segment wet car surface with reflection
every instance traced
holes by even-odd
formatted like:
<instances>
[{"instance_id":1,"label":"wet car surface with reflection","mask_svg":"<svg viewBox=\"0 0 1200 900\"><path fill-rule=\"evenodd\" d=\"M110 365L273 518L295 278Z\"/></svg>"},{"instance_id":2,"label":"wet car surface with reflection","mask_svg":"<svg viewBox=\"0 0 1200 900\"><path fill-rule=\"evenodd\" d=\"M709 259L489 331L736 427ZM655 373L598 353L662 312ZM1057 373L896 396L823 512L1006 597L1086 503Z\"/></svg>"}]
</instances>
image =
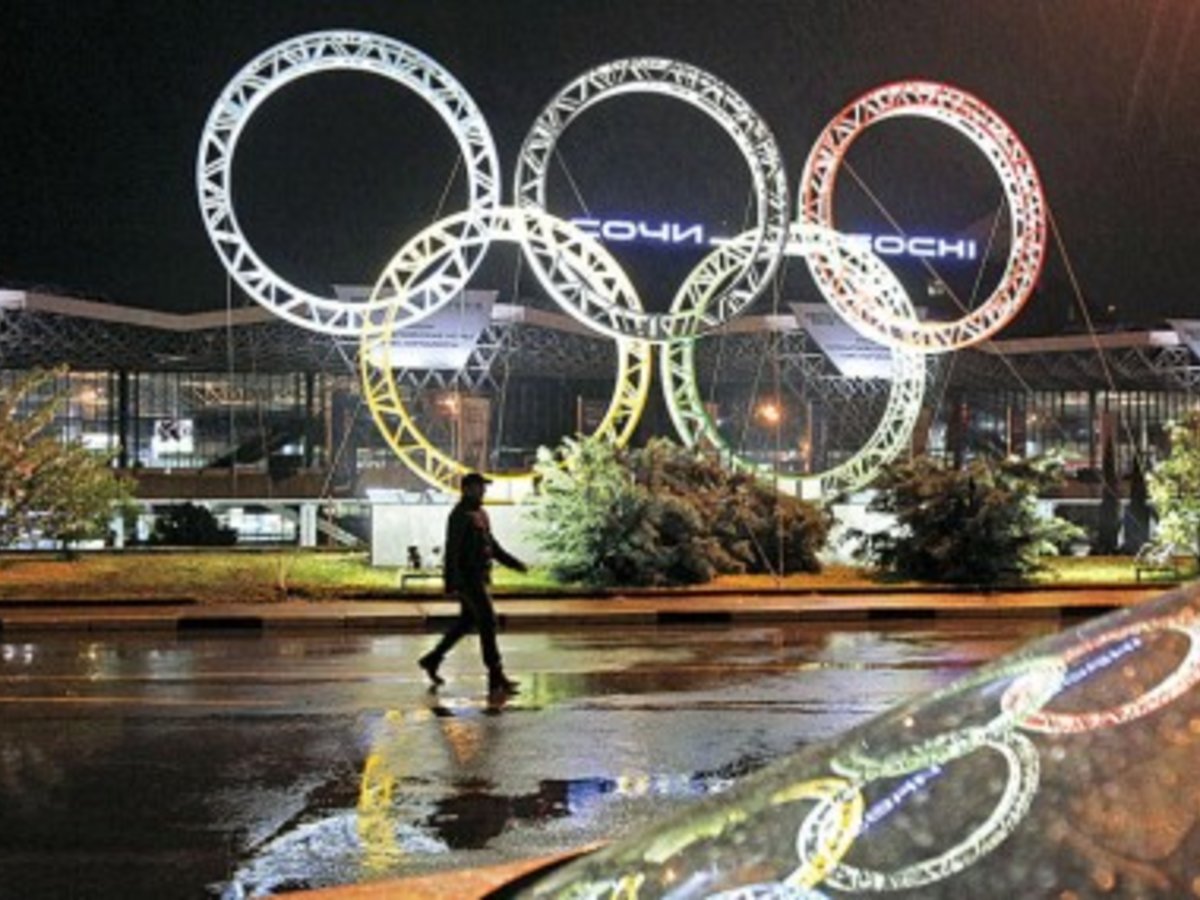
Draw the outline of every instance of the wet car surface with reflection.
<instances>
[{"instance_id":1,"label":"wet car surface with reflection","mask_svg":"<svg viewBox=\"0 0 1200 900\"><path fill-rule=\"evenodd\" d=\"M739 782L734 788L612 846L596 851L504 895L531 898L708 898L718 900L878 896L905 897L1183 897L1200 893L1200 592L1184 590L1035 643L922 698L904 704L839 738L807 748Z\"/></svg>"},{"instance_id":2,"label":"wet car surface with reflection","mask_svg":"<svg viewBox=\"0 0 1200 900\"><path fill-rule=\"evenodd\" d=\"M1057 619L735 627L595 628L503 635L506 660L525 690L503 704L489 703L475 653L462 651L446 663L447 687L431 695L414 661L432 637L372 634L0 636L0 697L5 723L0 735L0 884L20 885L22 897L246 896L441 872L563 851L622 836L657 817L727 790L745 775L806 745L832 737L903 700L927 693L1031 638L1058 630Z\"/></svg>"}]
</instances>

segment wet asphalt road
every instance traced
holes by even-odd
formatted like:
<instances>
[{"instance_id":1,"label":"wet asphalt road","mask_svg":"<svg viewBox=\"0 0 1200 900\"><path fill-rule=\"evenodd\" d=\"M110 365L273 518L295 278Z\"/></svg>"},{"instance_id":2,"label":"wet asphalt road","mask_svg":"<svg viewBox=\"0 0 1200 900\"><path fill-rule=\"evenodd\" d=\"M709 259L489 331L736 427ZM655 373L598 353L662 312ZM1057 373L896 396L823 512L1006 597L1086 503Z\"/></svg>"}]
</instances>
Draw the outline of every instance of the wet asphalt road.
<instances>
[{"instance_id":1,"label":"wet asphalt road","mask_svg":"<svg viewBox=\"0 0 1200 900\"><path fill-rule=\"evenodd\" d=\"M466 639L442 670L450 683L432 695L413 660L433 643L432 635L349 633L0 637L0 898L240 897L495 863L616 837L810 742L828 738L902 700L928 690L1061 625L1055 619L967 619L742 627L606 628L501 635L508 669L523 682L524 692L506 702L488 701L474 637Z\"/></svg>"}]
</instances>

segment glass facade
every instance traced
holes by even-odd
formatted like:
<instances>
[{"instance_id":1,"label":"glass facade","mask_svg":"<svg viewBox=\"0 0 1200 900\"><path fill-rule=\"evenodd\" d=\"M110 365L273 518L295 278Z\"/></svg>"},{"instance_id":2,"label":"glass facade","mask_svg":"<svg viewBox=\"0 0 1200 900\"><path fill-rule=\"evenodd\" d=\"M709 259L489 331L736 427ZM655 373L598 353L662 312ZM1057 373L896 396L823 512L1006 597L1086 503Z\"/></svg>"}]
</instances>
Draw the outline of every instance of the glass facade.
<instances>
[{"instance_id":1,"label":"glass facade","mask_svg":"<svg viewBox=\"0 0 1200 900\"><path fill-rule=\"evenodd\" d=\"M306 496L359 496L371 485L423 490L426 485L403 467L372 422L354 376L310 373L116 372L77 371L52 376L25 400L24 413L59 392L66 397L51 425L55 435L113 455L114 465L145 473L237 473L273 481L295 474L314 473L313 483L298 489ZM1137 453L1151 465L1168 451L1169 428L1200 406L1200 398L1188 391L950 390L923 414L914 446L944 458L1056 452L1063 456L1069 473L1078 481L1098 481L1105 439L1112 437L1119 473L1127 475ZM609 383L549 377L518 377L492 390L471 392L431 387L412 392L407 401L418 424L435 445L457 459L496 471L528 470L540 445L556 445L564 436L592 429L609 400ZM764 394L730 384L715 397L711 410L730 445L750 458L796 474L831 467L855 452L877 424L885 394L867 395L838 402L794 390L781 397L778 428L763 418ZM668 417L652 403L635 440L672 432ZM483 424L468 429L462 410L470 403ZM0 382L11 385L25 373L0 369Z\"/></svg>"}]
</instances>

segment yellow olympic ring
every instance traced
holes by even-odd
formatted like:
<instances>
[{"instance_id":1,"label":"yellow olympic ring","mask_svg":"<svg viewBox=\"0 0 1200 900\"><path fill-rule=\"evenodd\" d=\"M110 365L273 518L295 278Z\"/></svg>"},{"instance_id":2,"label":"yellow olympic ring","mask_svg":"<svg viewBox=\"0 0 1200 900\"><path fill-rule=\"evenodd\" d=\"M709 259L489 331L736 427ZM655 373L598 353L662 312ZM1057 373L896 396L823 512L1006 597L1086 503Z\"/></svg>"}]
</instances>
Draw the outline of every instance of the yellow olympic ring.
<instances>
[{"instance_id":1,"label":"yellow olympic ring","mask_svg":"<svg viewBox=\"0 0 1200 900\"><path fill-rule=\"evenodd\" d=\"M589 296L606 295L608 302L630 310L641 310L640 299L617 262L600 244L568 223L542 212L501 207L481 219L477 215L461 213L436 222L408 242L387 265L376 286L374 295L388 295L394 303L372 305L387 312L361 335L359 364L363 390L373 417L394 452L418 476L441 491L453 492L457 478L466 472L468 467L437 448L420 430L405 405L395 376L404 361L396 357L392 339L397 317L405 314L404 325L417 320L407 304L408 292L426 270L448 258L461 256L463 241L513 241L543 256L545 275L576 283L584 306ZM630 438L647 400L652 374L651 344L630 338L616 341L619 358L616 386L607 411L595 434L622 445ZM498 488L492 494L515 501L532 492L532 473L490 473ZM422 311L426 316L449 301L443 301Z\"/></svg>"},{"instance_id":2,"label":"yellow olympic ring","mask_svg":"<svg viewBox=\"0 0 1200 900\"><path fill-rule=\"evenodd\" d=\"M864 807L863 795L857 787L845 779L829 777L798 783L775 793L770 799L771 805L779 805L804 800L814 800L818 803L805 822L818 815L820 821L832 823L823 829L816 848L810 853L800 856L801 865L783 880L784 885L795 888L809 888L821 882L846 854L858 833L862 823ZM801 850L797 842L798 855Z\"/></svg>"}]
</instances>

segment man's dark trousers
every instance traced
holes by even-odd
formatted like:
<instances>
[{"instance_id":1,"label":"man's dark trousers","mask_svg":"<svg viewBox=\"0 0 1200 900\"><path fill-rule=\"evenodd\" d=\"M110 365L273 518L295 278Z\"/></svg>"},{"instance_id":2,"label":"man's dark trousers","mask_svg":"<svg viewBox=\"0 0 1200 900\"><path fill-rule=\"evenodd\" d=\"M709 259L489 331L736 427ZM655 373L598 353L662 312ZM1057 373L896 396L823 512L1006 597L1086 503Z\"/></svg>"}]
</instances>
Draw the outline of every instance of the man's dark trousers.
<instances>
[{"instance_id":1,"label":"man's dark trousers","mask_svg":"<svg viewBox=\"0 0 1200 900\"><path fill-rule=\"evenodd\" d=\"M456 593L460 603L460 614L426 658L430 659L436 668L459 640L474 628L478 630L483 660L489 674L500 674L503 669L497 641L497 622L492 602L485 583L469 581L459 587Z\"/></svg>"}]
</instances>

